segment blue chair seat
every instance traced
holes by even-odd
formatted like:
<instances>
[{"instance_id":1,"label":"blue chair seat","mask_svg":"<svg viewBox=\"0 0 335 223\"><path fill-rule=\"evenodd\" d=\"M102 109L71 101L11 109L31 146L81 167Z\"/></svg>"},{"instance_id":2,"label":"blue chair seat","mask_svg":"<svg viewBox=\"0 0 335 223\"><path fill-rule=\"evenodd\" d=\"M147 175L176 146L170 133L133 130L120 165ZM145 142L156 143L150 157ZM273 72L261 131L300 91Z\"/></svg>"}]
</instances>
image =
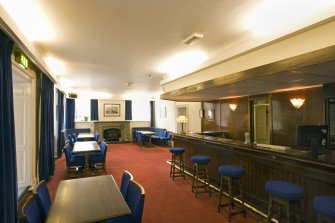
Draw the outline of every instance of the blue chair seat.
<instances>
[{"instance_id":1,"label":"blue chair seat","mask_svg":"<svg viewBox=\"0 0 335 223\"><path fill-rule=\"evenodd\" d=\"M282 181L267 181L265 185L265 191L270 195L284 199L292 201L295 200L300 200L304 195L304 190L303 188L299 186L288 182Z\"/></svg>"},{"instance_id":2,"label":"blue chair seat","mask_svg":"<svg viewBox=\"0 0 335 223\"><path fill-rule=\"evenodd\" d=\"M218 170L219 174L225 176L231 177L234 178L238 178L244 175L245 173L245 169L239 166L229 165L223 165L218 168Z\"/></svg>"},{"instance_id":3,"label":"blue chair seat","mask_svg":"<svg viewBox=\"0 0 335 223\"><path fill-rule=\"evenodd\" d=\"M193 163L200 164L204 165L209 163L210 161L210 157L206 156L202 156L196 155L198 156L193 156L192 155L191 160Z\"/></svg>"},{"instance_id":4,"label":"blue chair seat","mask_svg":"<svg viewBox=\"0 0 335 223\"><path fill-rule=\"evenodd\" d=\"M313 205L317 212L325 216L331 218L329 219L335 220L335 196L318 196L313 199Z\"/></svg>"},{"instance_id":5,"label":"blue chair seat","mask_svg":"<svg viewBox=\"0 0 335 223\"><path fill-rule=\"evenodd\" d=\"M181 154L185 152L185 149L181 148L173 147L175 148L171 148L170 151L172 153L176 155L177 155Z\"/></svg>"}]
</instances>

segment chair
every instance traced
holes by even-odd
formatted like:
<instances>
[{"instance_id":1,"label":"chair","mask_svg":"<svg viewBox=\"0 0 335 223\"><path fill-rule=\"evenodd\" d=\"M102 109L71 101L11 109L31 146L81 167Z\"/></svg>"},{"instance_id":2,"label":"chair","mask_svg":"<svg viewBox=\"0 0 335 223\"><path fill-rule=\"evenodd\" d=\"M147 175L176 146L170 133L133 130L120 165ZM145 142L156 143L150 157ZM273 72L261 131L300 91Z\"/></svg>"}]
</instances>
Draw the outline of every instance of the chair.
<instances>
[{"instance_id":1,"label":"chair","mask_svg":"<svg viewBox=\"0 0 335 223\"><path fill-rule=\"evenodd\" d=\"M313 206L315 210L316 210L318 214L318 217L317 222L319 223L328 222L330 223L335 222L335 196L329 196L331 195L325 196L327 195L321 195L323 196L318 196L314 197L313 202Z\"/></svg>"},{"instance_id":2,"label":"chair","mask_svg":"<svg viewBox=\"0 0 335 223\"><path fill-rule=\"evenodd\" d=\"M270 223L272 216L272 211L274 202L278 203L278 219L280 223L284 219L281 215L280 207L283 206L286 214L286 220L290 222L292 217L291 214L291 208L294 204L296 206L296 210L295 217L296 217L295 222L300 223L300 200L304 195L304 188L292 183L284 181L267 181L265 184L265 190L269 197L268 214L266 222Z\"/></svg>"},{"instance_id":3,"label":"chair","mask_svg":"<svg viewBox=\"0 0 335 223\"><path fill-rule=\"evenodd\" d=\"M158 135L152 135L151 138L152 142L157 143L159 143L159 145L163 145L161 143L161 139L162 137L166 137L167 132L165 129L164 131L160 131L162 132Z\"/></svg>"},{"instance_id":4,"label":"chair","mask_svg":"<svg viewBox=\"0 0 335 223\"><path fill-rule=\"evenodd\" d=\"M49 211L51 205L51 201L49 192L46 181L41 181L37 186L35 190L35 194L37 195L37 202L40 210L41 218L43 222L45 221Z\"/></svg>"},{"instance_id":5,"label":"chair","mask_svg":"<svg viewBox=\"0 0 335 223\"><path fill-rule=\"evenodd\" d=\"M158 138L159 140L160 146L167 145L168 145L169 140L171 140L172 136L171 132L170 131L166 131L164 135L163 135Z\"/></svg>"},{"instance_id":6,"label":"chair","mask_svg":"<svg viewBox=\"0 0 335 223\"><path fill-rule=\"evenodd\" d=\"M141 223L142 221L142 217L144 206L145 195L145 191L143 187L138 183L136 181L130 180L127 191L127 198L125 199L131 211L131 214L114 218L105 222L109 223Z\"/></svg>"},{"instance_id":7,"label":"chair","mask_svg":"<svg viewBox=\"0 0 335 223\"><path fill-rule=\"evenodd\" d=\"M133 180L133 177L131 173L125 170L123 173L122 178L120 189L120 191L124 198L126 199L128 186L130 181Z\"/></svg>"},{"instance_id":8,"label":"chair","mask_svg":"<svg viewBox=\"0 0 335 223\"><path fill-rule=\"evenodd\" d=\"M71 151L70 146L71 145L67 144L64 149L65 157L66 157L67 171L67 177L71 171L74 170L77 172L79 168L80 167L84 167L85 165L85 156L82 154L72 155Z\"/></svg>"},{"instance_id":9,"label":"chair","mask_svg":"<svg viewBox=\"0 0 335 223\"><path fill-rule=\"evenodd\" d=\"M140 147L144 144L142 143L149 143L149 137L146 136L141 134L141 132L137 131L135 133L137 143Z\"/></svg>"},{"instance_id":10,"label":"chair","mask_svg":"<svg viewBox=\"0 0 335 223\"><path fill-rule=\"evenodd\" d=\"M41 211L39 208L37 200L37 195L35 194L29 198L28 199L24 204L22 208L19 213L19 222L22 223L42 223L45 221L41 219Z\"/></svg>"},{"instance_id":11,"label":"chair","mask_svg":"<svg viewBox=\"0 0 335 223\"><path fill-rule=\"evenodd\" d=\"M94 138L97 143L99 139L99 133L96 131L94 135Z\"/></svg>"},{"instance_id":12,"label":"chair","mask_svg":"<svg viewBox=\"0 0 335 223\"><path fill-rule=\"evenodd\" d=\"M99 168L103 170L106 175L107 173L105 164L106 158L107 148L108 148L107 144L104 142L103 141L100 145L100 147L101 151L96 153L90 154L90 155L88 159L89 167L94 166L94 167L97 171Z\"/></svg>"}]
</instances>

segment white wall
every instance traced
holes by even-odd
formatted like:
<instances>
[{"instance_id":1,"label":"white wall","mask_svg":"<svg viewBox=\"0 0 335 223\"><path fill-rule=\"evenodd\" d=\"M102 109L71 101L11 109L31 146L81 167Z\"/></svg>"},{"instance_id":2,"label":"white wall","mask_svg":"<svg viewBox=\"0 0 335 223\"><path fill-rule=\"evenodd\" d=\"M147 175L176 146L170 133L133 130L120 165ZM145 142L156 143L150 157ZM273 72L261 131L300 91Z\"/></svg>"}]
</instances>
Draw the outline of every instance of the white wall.
<instances>
[{"instance_id":1,"label":"white wall","mask_svg":"<svg viewBox=\"0 0 335 223\"><path fill-rule=\"evenodd\" d=\"M188 119L188 123L185 124L186 133L187 132L201 132L201 119L199 115L199 111L201 108L201 102L176 102L176 109L177 111L177 107L186 107L186 116Z\"/></svg>"}]
</instances>

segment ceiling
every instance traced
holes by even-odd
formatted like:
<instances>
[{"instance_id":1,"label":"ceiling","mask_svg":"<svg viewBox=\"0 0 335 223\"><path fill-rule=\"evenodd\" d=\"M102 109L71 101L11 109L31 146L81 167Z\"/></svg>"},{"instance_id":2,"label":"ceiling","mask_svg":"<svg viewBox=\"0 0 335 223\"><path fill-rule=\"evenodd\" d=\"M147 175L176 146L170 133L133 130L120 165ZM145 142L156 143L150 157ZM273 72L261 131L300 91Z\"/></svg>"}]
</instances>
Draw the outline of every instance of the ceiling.
<instances>
[{"instance_id":1,"label":"ceiling","mask_svg":"<svg viewBox=\"0 0 335 223\"><path fill-rule=\"evenodd\" d=\"M243 27L243 19L263 1L259 0L195 0L189 1L171 0L167 1L149 0L134 1L126 0L101 0L95 1L71 0L24 0L2 0L13 5L4 7L13 19L19 14L23 15L15 22L18 26L22 22L38 15L29 16L27 10L16 8L19 2L32 5L40 10L44 16L43 21L49 22L46 28L50 29L50 38L42 39L29 39L34 47L40 52L43 57L51 56L56 58L64 64L64 70L53 72L49 67L48 70L63 90L80 94L85 91L100 93L106 93L111 98L128 98L134 95L140 96L144 94L152 96L162 93L161 80L174 78L171 73L165 72L160 69L162 64L178 53L195 50L203 52L207 55L207 60L183 70L179 76L209 65L233 55L224 52L227 47L232 48L242 42L249 41L249 49L260 45L294 31L328 18L334 15L335 3L330 10L314 15L312 19L296 22L290 20L290 25L295 25L288 29L281 28L281 32L277 32L263 38L261 43L248 28ZM281 87L280 78L272 77L251 80L238 83L244 94L249 94L255 92L257 87L266 81L268 86L261 91L272 90ZM186 45L182 42L193 33L200 33L204 35L203 39L192 45ZM32 28L36 33L45 30L42 26ZM216 90L207 91L208 95L215 94ZM29 38L21 27L22 33ZM235 54L242 52L240 51L234 50ZM228 92L231 87L227 86ZM92 92L91 97L95 97ZM330 65L333 70L334 66Z\"/></svg>"}]
</instances>

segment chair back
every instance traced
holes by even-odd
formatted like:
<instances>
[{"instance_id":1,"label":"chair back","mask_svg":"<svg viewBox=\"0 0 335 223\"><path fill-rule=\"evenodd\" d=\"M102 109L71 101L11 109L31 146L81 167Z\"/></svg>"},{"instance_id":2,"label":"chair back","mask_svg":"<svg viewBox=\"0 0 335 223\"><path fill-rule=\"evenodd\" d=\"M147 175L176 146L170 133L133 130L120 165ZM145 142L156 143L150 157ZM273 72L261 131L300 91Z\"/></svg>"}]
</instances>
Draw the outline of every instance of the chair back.
<instances>
[{"instance_id":1,"label":"chair back","mask_svg":"<svg viewBox=\"0 0 335 223\"><path fill-rule=\"evenodd\" d=\"M96 131L94 135L94 138L97 143L99 139L99 133Z\"/></svg>"},{"instance_id":2,"label":"chair back","mask_svg":"<svg viewBox=\"0 0 335 223\"><path fill-rule=\"evenodd\" d=\"M34 195L27 200L24 204L22 208L23 209L19 211L22 213L19 213L19 222L22 223L42 223L44 222L41 218L40 210L37 201L37 195L34 194Z\"/></svg>"},{"instance_id":3,"label":"chair back","mask_svg":"<svg viewBox=\"0 0 335 223\"><path fill-rule=\"evenodd\" d=\"M106 143L104 142L103 141L100 145L101 152L102 156L102 163L105 163L107 150L108 147Z\"/></svg>"},{"instance_id":4,"label":"chair back","mask_svg":"<svg viewBox=\"0 0 335 223\"><path fill-rule=\"evenodd\" d=\"M44 222L45 221L49 211L51 204L51 200L49 191L47 185L46 181L41 181L37 186L35 190L35 192L37 195L37 202L39 206L42 221Z\"/></svg>"},{"instance_id":5,"label":"chair back","mask_svg":"<svg viewBox=\"0 0 335 223\"><path fill-rule=\"evenodd\" d=\"M172 135L170 131L167 131L166 136L166 137L169 141L172 137Z\"/></svg>"},{"instance_id":6,"label":"chair back","mask_svg":"<svg viewBox=\"0 0 335 223\"><path fill-rule=\"evenodd\" d=\"M120 191L124 198L126 199L128 186L131 179L132 181L133 179L133 177L131 173L125 170L123 172L121 184L120 189Z\"/></svg>"},{"instance_id":7,"label":"chair back","mask_svg":"<svg viewBox=\"0 0 335 223\"><path fill-rule=\"evenodd\" d=\"M126 201L132 213L130 217L131 219L130 223L141 223L144 206L145 192L144 188L138 183L132 180L130 180L127 191L127 194Z\"/></svg>"},{"instance_id":8,"label":"chair back","mask_svg":"<svg viewBox=\"0 0 335 223\"><path fill-rule=\"evenodd\" d=\"M71 154L70 145L71 144L67 143L64 148L65 158L66 156L66 162L67 166L70 166L71 164Z\"/></svg>"}]
</instances>

